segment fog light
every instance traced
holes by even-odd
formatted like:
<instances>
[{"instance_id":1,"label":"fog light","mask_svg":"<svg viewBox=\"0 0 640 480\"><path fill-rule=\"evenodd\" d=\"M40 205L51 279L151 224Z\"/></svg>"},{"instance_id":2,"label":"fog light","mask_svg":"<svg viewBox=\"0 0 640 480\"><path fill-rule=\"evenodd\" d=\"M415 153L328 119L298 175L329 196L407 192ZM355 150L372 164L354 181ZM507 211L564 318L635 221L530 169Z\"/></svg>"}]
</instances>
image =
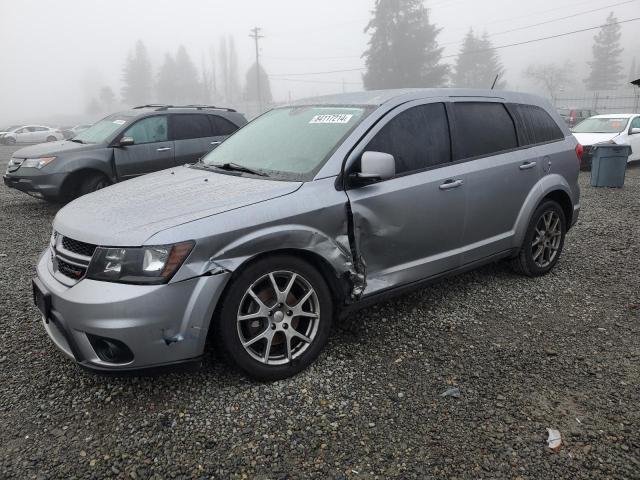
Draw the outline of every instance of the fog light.
<instances>
[{"instance_id":1,"label":"fog light","mask_svg":"<svg viewBox=\"0 0 640 480\"><path fill-rule=\"evenodd\" d=\"M134 356L130 349L122 342L118 340L90 335L87 335L92 346L97 355L102 361L110 363L123 364L129 363L133 360Z\"/></svg>"}]
</instances>

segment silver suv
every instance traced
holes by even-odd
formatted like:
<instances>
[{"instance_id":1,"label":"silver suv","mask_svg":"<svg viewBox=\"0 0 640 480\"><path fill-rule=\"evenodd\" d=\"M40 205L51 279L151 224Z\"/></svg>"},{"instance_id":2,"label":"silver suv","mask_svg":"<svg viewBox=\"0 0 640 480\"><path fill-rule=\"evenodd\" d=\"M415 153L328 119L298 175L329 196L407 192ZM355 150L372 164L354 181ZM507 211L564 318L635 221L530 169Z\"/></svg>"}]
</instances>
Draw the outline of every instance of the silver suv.
<instances>
[{"instance_id":1,"label":"silver suv","mask_svg":"<svg viewBox=\"0 0 640 480\"><path fill-rule=\"evenodd\" d=\"M96 370L133 370L199 360L209 338L234 364L258 379L278 379L296 374L313 362L327 341L333 319L348 311L454 273L508 257L520 272L531 277L547 274L559 260L567 230L576 222L579 211L579 146L560 117L546 101L530 95L490 91L429 89L367 92L319 98L275 109L246 125L195 165L169 169L92 193L64 207L55 218L50 245L39 260L33 298L42 313L44 327L57 346L81 365Z\"/></svg>"}]
</instances>

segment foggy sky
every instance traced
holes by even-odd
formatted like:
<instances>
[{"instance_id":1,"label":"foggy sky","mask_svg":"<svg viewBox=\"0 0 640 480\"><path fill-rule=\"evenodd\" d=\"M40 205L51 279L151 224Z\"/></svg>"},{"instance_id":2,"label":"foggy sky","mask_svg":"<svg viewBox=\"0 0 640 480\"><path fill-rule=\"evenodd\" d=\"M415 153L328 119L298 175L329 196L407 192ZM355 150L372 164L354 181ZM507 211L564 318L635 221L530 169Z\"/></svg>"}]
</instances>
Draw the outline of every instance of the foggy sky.
<instances>
[{"instance_id":1,"label":"foggy sky","mask_svg":"<svg viewBox=\"0 0 640 480\"><path fill-rule=\"evenodd\" d=\"M234 35L237 46L241 81L254 58L253 40L248 37L249 29L256 25L262 27L265 37L261 42L262 63L270 75L359 68L365 64L360 57L366 48L368 37L364 32L374 0L179 0L109 0L58 0L54 2L38 0L0 0L0 44L3 48L0 63L0 124L30 122L53 115L83 113L88 101L102 85L111 86L119 98L123 63L136 40L142 39L149 50L156 73L166 51L173 53L183 43L197 66L211 45L217 46L221 35ZM459 42L471 26L477 32L495 33L613 4L621 0L540 0L533 2L506 0L426 0L433 20L442 30L438 38L440 44ZM576 90L583 90L581 79L586 75L593 37L597 32L591 31L559 39L499 50L509 89L539 92L521 73L530 63L574 61L576 67ZM271 84L275 101L282 101L321 94L362 89L361 71L310 76L272 77ZM639 1L585 15L490 38L496 46L602 24L611 9L620 20L640 16ZM635 55L640 63L640 22L622 25L622 42L628 62ZM446 45L445 55L458 53L459 44ZM627 63L624 73L626 78L629 68Z\"/></svg>"}]
</instances>

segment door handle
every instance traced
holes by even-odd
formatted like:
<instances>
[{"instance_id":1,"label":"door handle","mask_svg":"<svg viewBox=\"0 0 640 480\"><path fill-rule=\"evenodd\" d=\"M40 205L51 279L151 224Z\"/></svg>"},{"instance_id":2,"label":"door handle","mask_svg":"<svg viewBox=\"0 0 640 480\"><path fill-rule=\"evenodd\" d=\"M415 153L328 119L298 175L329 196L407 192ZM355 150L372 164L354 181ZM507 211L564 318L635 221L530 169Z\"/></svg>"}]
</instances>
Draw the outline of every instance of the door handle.
<instances>
[{"instance_id":1,"label":"door handle","mask_svg":"<svg viewBox=\"0 0 640 480\"><path fill-rule=\"evenodd\" d=\"M534 168L537 164L536 162L527 162L519 166L520 171L521 170L526 170Z\"/></svg>"},{"instance_id":2,"label":"door handle","mask_svg":"<svg viewBox=\"0 0 640 480\"><path fill-rule=\"evenodd\" d=\"M164 152L169 151L172 149L169 147L164 147L166 148L161 148L157 149L157 152Z\"/></svg>"},{"instance_id":3,"label":"door handle","mask_svg":"<svg viewBox=\"0 0 640 480\"><path fill-rule=\"evenodd\" d=\"M445 191L443 190L448 190L457 188L463 185L464 184L463 180L447 180L446 182L440 185L439 189Z\"/></svg>"}]
</instances>

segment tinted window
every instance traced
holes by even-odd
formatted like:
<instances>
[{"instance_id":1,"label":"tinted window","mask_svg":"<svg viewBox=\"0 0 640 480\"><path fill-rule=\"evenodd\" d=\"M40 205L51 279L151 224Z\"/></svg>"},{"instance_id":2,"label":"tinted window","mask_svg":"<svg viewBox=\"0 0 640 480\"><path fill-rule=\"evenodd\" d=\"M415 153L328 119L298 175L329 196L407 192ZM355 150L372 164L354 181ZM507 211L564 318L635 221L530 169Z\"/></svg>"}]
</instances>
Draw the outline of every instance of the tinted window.
<instances>
[{"instance_id":1,"label":"tinted window","mask_svg":"<svg viewBox=\"0 0 640 480\"><path fill-rule=\"evenodd\" d=\"M213 136L211 126L206 115L198 114L174 114L172 117L173 140L181 140L188 139L209 137Z\"/></svg>"},{"instance_id":2,"label":"tinted window","mask_svg":"<svg viewBox=\"0 0 640 480\"><path fill-rule=\"evenodd\" d=\"M635 117L631 123L630 128L640 128L640 117Z\"/></svg>"},{"instance_id":3,"label":"tinted window","mask_svg":"<svg viewBox=\"0 0 640 480\"><path fill-rule=\"evenodd\" d=\"M364 151L375 151L387 153L393 155L396 161L396 173L400 174L423 169L451 161L449 128L444 103L435 103L411 108L399 114L385 125L368 144Z\"/></svg>"},{"instance_id":4,"label":"tinted window","mask_svg":"<svg viewBox=\"0 0 640 480\"><path fill-rule=\"evenodd\" d=\"M464 103L454 103L457 137L456 142L458 159L468 158L496 153L518 147L518 143L514 124L504 105L500 103L484 103L466 102Z\"/></svg>"},{"instance_id":5,"label":"tinted window","mask_svg":"<svg viewBox=\"0 0 640 480\"><path fill-rule=\"evenodd\" d=\"M155 116L145 118L137 122L126 131L124 136L128 136L134 139L135 144L140 144L167 141L168 137L167 130L167 117L163 115L164 116Z\"/></svg>"},{"instance_id":6,"label":"tinted window","mask_svg":"<svg viewBox=\"0 0 640 480\"><path fill-rule=\"evenodd\" d=\"M521 138L521 144L524 146L533 144L550 142L564 139L564 135L562 131L550 115L543 109L537 106L520 104L515 106L515 111Z\"/></svg>"},{"instance_id":7,"label":"tinted window","mask_svg":"<svg viewBox=\"0 0 640 480\"><path fill-rule=\"evenodd\" d=\"M213 126L215 136L225 136L230 135L237 131L239 127L227 120L218 116L210 116Z\"/></svg>"}]
</instances>

